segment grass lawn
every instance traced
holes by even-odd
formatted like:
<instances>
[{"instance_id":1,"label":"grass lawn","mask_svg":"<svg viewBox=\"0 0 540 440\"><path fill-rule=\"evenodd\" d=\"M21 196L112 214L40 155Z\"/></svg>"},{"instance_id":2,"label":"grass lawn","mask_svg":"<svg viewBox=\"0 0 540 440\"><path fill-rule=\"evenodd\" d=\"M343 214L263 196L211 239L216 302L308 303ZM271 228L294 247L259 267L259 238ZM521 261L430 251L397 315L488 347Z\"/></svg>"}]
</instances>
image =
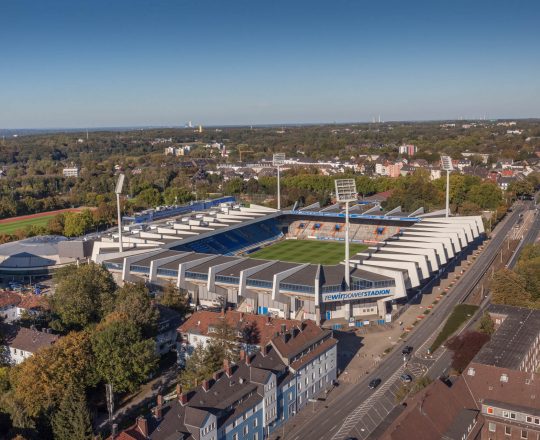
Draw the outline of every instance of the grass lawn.
<instances>
[{"instance_id":1,"label":"grass lawn","mask_svg":"<svg viewBox=\"0 0 540 440\"><path fill-rule=\"evenodd\" d=\"M342 242L299 240L284 240L264 248L249 255L249 257L271 260L277 260L300 263L331 264L337 264L344 260L345 244ZM350 243L350 250L351 256L367 248L366 245Z\"/></svg>"},{"instance_id":2,"label":"grass lawn","mask_svg":"<svg viewBox=\"0 0 540 440\"><path fill-rule=\"evenodd\" d=\"M431 354L438 348L451 336L459 329L462 324L472 317L478 308L478 306L465 304L458 304L454 309L440 332L430 348Z\"/></svg>"},{"instance_id":3,"label":"grass lawn","mask_svg":"<svg viewBox=\"0 0 540 440\"><path fill-rule=\"evenodd\" d=\"M20 229L24 229L31 226L47 226L49 220L55 216L53 213L52 215L20 220L12 222L0 224L0 234L11 234Z\"/></svg>"}]
</instances>

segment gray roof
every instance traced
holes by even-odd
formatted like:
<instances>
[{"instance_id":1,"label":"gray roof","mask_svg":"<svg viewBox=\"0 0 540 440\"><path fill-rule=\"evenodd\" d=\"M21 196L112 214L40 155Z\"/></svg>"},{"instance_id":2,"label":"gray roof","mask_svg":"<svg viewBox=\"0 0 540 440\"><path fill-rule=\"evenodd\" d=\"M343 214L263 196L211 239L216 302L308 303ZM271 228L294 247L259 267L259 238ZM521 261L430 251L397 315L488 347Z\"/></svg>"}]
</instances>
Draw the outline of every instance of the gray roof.
<instances>
[{"instance_id":1,"label":"gray roof","mask_svg":"<svg viewBox=\"0 0 540 440\"><path fill-rule=\"evenodd\" d=\"M531 415L536 417L540 417L540 408L531 407L513 404L506 402L502 402L497 400L489 399L484 399L482 403L485 405L491 406L503 409L513 410L519 412Z\"/></svg>"},{"instance_id":2,"label":"gray roof","mask_svg":"<svg viewBox=\"0 0 540 440\"><path fill-rule=\"evenodd\" d=\"M187 262L192 261L206 257L212 256L211 254L195 253L186 253L179 257L179 258L167 263L160 266L160 268L171 269L178 270L179 264Z\"/></svg>"},{"instance_id":3,"label":"gray roof","mask_svg":"<svg viewBox=\"0 0 540 440\"><path fill-rule=\"evenodd\" d=\"M136 266L150 267L150 265L152 261L164 258L171 257L175 255L179 255L179 257L182 253L177 251L165 250L163 251L158 254L147 257L132 264L138 265Z\"/></svg>"},{"instance_id":4,"label":"gray roof","mask_svg":"<svg viewBox=\"0 0 540 440\"><path fill-rule=\"evenodd\" d=\"M281 282L285 283L311 286L315 284L315 279L319 266L315 264L311 264L306 267L283 279Z\"/></svg>"},{"instance_id":5,"label":"gray roof","mask_svg":"<svg viewBox=\"0 0 540 440\"><path fill-rule=\"evenodd\" d=\"M462 440L464 434L467 434L469 426L473 425L480 411L474 409L470 409L462 408L452 422L449 428L442 437L443 440Z\"/></svg>"},{"instance_id":6,"label":"gray roof","mask_svg":"<svg viewBox=\"0 0 540 440\"><path fill-rule=\"evenodd\" d=\"M492 336L490 341L481 349L474 359L474 362L498 367L519 370L521 363L526 355L533 345L535 340L540 333L540 310L533 310L524 308L501 305L490 305L488 312L492 315L499 316L504 319L502 323Z\"/></svg>"},{"instance_id":7,"label":"gray roof","mask_svg":"<svg viewBox=\"0 0 540 440\"><path fill-rule=\"evenodd\" d=\"M233 261L240 260L236 257L223 256L219 255L214 258L203 263L199 265L193 267L189 269L190 272L207 273L210 267L229 262Z\"/></svg>"},{"instance_id":8,"label":"gray roof","mask_svg":"<svg viewBox=\"0 0 540 440\"><path fill-rule=\"evenodd\" d=\"M292 263L277 261L275 263L255 273L248 277L248 279L251 279L265 281L272 281L275 274L290 269L295 268L301 266L296 263Z\"/></svg>"},{"instance_id":9,"label":"gray roof","mask_svg":"<svg viewBox=\"0 0 540 440\"><path fill-rule=\"evenodd\" d=\"M228 276L239 277L241 271L257 266L261 265L268 262L266 260L250 259L243 260L243 261L239 259L239 263L231 266L216 273L222 276Z\"/></svg>"}]
</instances>

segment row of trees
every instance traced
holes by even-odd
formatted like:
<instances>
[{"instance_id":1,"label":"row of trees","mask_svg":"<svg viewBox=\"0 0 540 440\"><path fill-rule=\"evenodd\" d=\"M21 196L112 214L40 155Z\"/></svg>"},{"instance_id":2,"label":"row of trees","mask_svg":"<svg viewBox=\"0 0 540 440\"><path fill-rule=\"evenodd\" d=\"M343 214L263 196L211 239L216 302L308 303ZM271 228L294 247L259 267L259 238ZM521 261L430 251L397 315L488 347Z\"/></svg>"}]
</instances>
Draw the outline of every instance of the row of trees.
<instances>
[{"instance_id":1,"label":"row of trees","mask_svg":"<svg viewBox=\"0 0 540 440\"><path fill-rule=\"evenodd\" d=\"M91 416L99 402L103 402L104 384L112 384L115 394L134 392L141 384L147 381L158 365L154 339L158 328L158 310L152 303L148 290L141 284L127 284L118 289L108 271L99 265L90 264L77 267L67 267L56 274L57 289L50 300L51 310L47 325L63 335L54 346L40 351L17 366L10 368L5 367L7 374L0 374L0 410L9 417L9 431L22 434L27 438L64 440L71 439L89 439L92 431ZM185 314L189 310L186 295L169 285L158 300Z\"/></svg>"},{"instance_id":2,"label":"row of trees","mask_svg":"<svg viewBox=\"0 0 540 440\"><path fill-rule=\"evenodd\" d=\"M491 283L492 299L492 303L540 309L540 244L527 245L523 250L517 264L514 270L506 269L502 269L495 273Z\"/></svg>"}]
</instances>

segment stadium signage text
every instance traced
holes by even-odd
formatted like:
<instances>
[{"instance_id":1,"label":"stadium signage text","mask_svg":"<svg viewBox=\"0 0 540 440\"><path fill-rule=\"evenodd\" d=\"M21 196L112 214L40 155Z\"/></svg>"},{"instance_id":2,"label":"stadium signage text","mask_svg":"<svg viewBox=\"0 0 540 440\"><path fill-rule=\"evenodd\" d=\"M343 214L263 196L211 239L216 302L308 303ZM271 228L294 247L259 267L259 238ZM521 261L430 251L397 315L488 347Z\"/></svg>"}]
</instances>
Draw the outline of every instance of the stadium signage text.
<instances>
[{"instance_id":1,"label":"stadium signage text","mask_svg":"<svg viewBox=\"0 0 540 440\"><path fill-rule=\"evenodd\" d=\"M362 298L373 297L385 296L391 294L391 289L387 288L382 289L372 289L352 291L333 293L326 293L322 294L322 301L325 302L344 301L348 301Z\"/></svg>"}]
</instances>

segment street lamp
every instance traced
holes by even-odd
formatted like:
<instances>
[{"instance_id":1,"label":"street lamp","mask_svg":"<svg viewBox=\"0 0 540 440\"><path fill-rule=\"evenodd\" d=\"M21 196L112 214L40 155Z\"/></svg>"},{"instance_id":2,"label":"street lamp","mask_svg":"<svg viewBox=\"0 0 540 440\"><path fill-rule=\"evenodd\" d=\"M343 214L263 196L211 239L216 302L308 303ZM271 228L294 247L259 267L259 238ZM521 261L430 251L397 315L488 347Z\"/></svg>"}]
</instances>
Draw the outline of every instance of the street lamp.
<instances>
[{"instance_id":1,"label":"street lamp","mask_svg":"<svg viewBox=\"0 0 540 440\"><path fill-rule=\"evenodd\" d=\"M349 254L349 203L357 200L357 196L356 183L354 179L336 179L335 184L336 198L338 202L345 203L346 208L345 217L346 222L345 229L345 279L348 290L350 287L350 277Z\"/></svg>"},{"instance_id":2,"label":"street lamp","mask_svg":"<svg viewBox=\"0 0 540 440\"><path fill-rule=\"evenodd\" d=\"M448 218L450 213L449 202L449 193L450 179L449 181L450 172L454 170L451 157L449 156L441 156L441 168L447 172L446 193L446 218Z\"/></svg>"},{"instance_id":3,"label":"street lamp","mask_svg":"<svg viewBox=\"0 0 540 440\"><path fill-rule=\"evenodd\" d=\"M285 154L283 153L276 153L274 154L273 155L273 164L277 169L277 209L280 210L281 208L280 185L280 166L284 164L285 160Z\"/></svg>"},{"instance_id":4,"label":"street lamp","mask_svg":"<svg viewBox=\"0 0 540 440\"><path fill-rule=\"evenodd\" d=\"M119 251L121 252L123 251L122 238L122 229L121 218L120 195L122 190L124 182L125 176L124 174L120 174L118 178L116 186L115 191L117 202L118 229L119 235Z\"/></svg>"}]
</instances>

